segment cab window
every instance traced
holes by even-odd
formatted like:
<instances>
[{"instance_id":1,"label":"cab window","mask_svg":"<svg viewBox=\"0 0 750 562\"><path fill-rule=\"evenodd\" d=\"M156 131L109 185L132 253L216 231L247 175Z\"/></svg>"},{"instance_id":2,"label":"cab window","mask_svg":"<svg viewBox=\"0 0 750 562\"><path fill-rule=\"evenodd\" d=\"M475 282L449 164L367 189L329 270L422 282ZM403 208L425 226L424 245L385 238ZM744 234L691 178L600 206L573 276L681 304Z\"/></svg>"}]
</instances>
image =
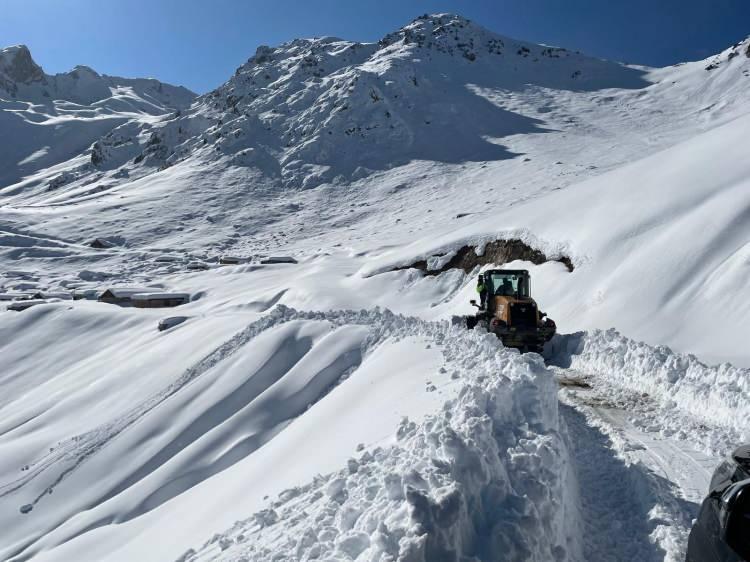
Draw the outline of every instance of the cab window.
<instances>
[{"instance_id":1,"label":"cab window","mask_svg":"<svg viewBox=\"0 0 750 562\"><path fill-rule=\"evenodd\" d=\"M491 273L491 282L492 289L495 295L522 297L528 297L529 293L528 280L526 276L514 274L496 273Z\"/></svg>"}]
</instances>

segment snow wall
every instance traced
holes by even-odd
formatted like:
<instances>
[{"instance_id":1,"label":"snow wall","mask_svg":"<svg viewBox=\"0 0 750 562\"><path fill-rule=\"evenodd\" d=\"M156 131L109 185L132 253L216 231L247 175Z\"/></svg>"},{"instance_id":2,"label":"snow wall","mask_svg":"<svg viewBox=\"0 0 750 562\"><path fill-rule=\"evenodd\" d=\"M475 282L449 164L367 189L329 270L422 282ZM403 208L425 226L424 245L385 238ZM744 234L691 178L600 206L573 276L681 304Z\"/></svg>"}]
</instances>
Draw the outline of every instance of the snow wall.
<instances>
[{"instance_id":1,"label":"snow wall","mask_svg":"<svg viewBox=\"0 0 750 562\"><path fill-rule=\"evenodd\" d=\"M558 414L557 383L540 356L504 349L495 336L478 331L468 332L444 322L428 322L383 311L348 313L345 322L367 323L374 331L369 344L420 334L440 348L445 358L444 368L462 385L456 397L446 401L441 409L418 424L404 417L392 445L357 452L342 469L281 493L269 508L256 513L206 542L201 548L185 552L181 560L235 559L254 560L283 559L307 560L325 556L329 560L397 560L404 561L504 559L527 560L580 559L580 546L574 543L580 518L566 435Z\"/></svg>"}]
</instances>

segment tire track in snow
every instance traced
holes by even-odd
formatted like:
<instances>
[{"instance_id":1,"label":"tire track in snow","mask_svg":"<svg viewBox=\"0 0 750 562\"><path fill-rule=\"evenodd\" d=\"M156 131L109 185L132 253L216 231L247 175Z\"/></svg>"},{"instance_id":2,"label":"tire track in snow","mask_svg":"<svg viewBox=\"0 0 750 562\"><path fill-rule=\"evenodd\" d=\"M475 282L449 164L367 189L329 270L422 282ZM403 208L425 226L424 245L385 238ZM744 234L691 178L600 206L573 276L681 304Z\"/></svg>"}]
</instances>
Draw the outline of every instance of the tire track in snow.
<instances>
[{"instance_id":1,"label":"tire track in snow","mask_svg":"<svg viewBox=\"0 0 750 562\"><path fill-rule=\"evenodd\" d=\"M635 448L630 452L633 456L638 457L648 466L662 477L676 484L679 492L684 499L699 504L706 495L712 472L718 463L717 459L695 450L683 441L675 441L642 431L633 426L628 419L629 414L623 410L600 407L593 409L604 422L620 431L626 441L640 445L641 449Z\"/></svg>"},{"instance_id":2,"label":"tire track in snow","mask_svg":"<svg viewBox=\"0 0 750 562\"><path fill-rule=\"evenodd\" d=\"M572 443L572 456L579 486L581 517L583 522L582 537L584 560L611 561L631 561L654 562L664 560L665 551L650 541L652 529L648 522L649 507L634 492L633 481L642 477L634 472L640 470L618 458L607 435L588 423L585 416L572 406L560 403L561 416L568 428Z\"/></svg>"},{"instance_id":3,"label":"tire track in snow","mask_svg":"<svg viewBox=\"0 0 750 562\"><path fill-rule=\"evenodd\" d=\"M567 388L561 391L561 412L570 430L579 477L582 517L585 523L584 545L587 558L603 560L661 560L680 561L684 558L688 533L707 489L712 471L719 460L693 449L687 442L673 439L656 431L645 431L633 425L631 418L639 414L638 401L644 411L651 407L647 396L633 396L627 410L612 404L597 386L602 383L594 377L586 377L585 382L593 384L593 388L570 388L570 381L581 380L579 373L557 369L557 375L566 378Z\"/></svg>"}]
</instances>

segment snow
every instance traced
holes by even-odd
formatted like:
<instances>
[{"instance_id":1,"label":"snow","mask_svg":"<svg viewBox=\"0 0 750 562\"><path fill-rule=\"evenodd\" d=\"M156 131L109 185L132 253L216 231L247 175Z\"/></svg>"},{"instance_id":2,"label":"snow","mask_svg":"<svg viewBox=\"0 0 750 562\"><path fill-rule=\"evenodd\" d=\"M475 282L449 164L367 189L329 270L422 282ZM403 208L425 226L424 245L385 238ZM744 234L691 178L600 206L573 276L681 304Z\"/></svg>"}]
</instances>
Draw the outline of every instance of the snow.
<instances>
[{"instance_id":1,"label":"snow","mask_svg":"<svg viewBox=\"0 0 750 562\"><path fill-rule=\"evenodd\" d=\"M326 37L261 48L218 89L200 97L157 82L108 77L83 66L51 78L20 45L0 54L0 294L97 295L111 287L132 293L191 294L173 318L161 310L112 306L89 300L41 302L21 312L0 310L0 558L15 560L184 560L356 559L682 560L687 534L715 463L748 436L748 351L743 338L750 304L748 214L748 39L709 59L661 69L634 67L497 35L456 15L421 17L374 44ZM497 239L518 239L549 261L496 264L531 271L533 295L561 332L546 351L547 359L503 348L494 336L451 326L451 315L471 313L477 269L429 275L406 267L420 260L439 270L465 245L481 253ZM293 256L296 265L245 263L219 268L221 256ZM554 260L569 257L574 270Z\"/></svg>"},{"instance_id":2,"label":"snow","mask_svg":"<svg viewBox=\"0 0 750 562\"><path fill-rule=\"evenodd\" d=\"M25 258L54 279L79 273L83 258L79 243L116 234L124 240L97 261L98 271L128 278L178 272L183 266L159 269L141 261L178 250L199 268L223 255L292 255L298 258L334 253L359 259L362 274L370 275L426 257L434 267L464 243L481 246L500 237L518 238L552 258L569 256L578 269L569 276L545 266L534 274L536 290L564 332L613 326L629 336L695 354L705 361L750 364L740 340L748 302L745 282L747 245L742 211L747 205L747 170L743 139L747 123L744 95L750 58L729 55L746 49L746 41L718 56L719 66L707 72L708 60L662 69L635 68L503 38L462 19L447 15L415 21L395 35L425 38L405 43L394 35L381 45L362 45L334 39L301 40L274 48L263 48L225 84L176 116L131 125L100 140L103 159L98 168L80 167L90 154L42 171L71 180L50 191L23 181L4 188L3 227L20 239L9 240L6 259ZM441 156L446 147L473 146L462 140L469 131L480 139L488 156ZM433 104L425 96L439 96L429 123L414 121L414 107ZM704 338L701 326L710 321L715 305L725 312L713 338ZM352 153L376 159L358 166L360 173L348 176ZM237 163L238 155L248 150L267 155L246 165ZM462 110L487 115L479 128ZM476 60L466 59L462 49L474 42ZM351 105L331 118L330 103ZM398 158L373 147L400 147ZM312 163L329 171L307 174ZM405 130L382 124L399 119ZM454 122L465 124L460 136L452 128ZM362 136L345 133L353 127L362 128ZM387 103L389 118L375 110ZM303 137L288 138L293 131L307 131ZM144 253L119 252L122 245ZM316 161L312 151L330 162Z\"/></svg>"},{"instance_id":3,"label":"snow","mask_svg":"<svg viewBox=\"0 0 750 562\"><path fill-rule=\"evenodd\" d=\"M190 318L186 316L175 316L161 319L158 324L158 329L161 331L170 329L184 322Z\"/></svg>"},{"instance_id":4,"label":"snow","mask_svg":"<svg viewBox=\"0 0 750 562\"><path fill-rule=\"evenodd\" d=\"M750 310L750 286L746 283L750 197L750 167L743 141L750 119L746 116L664 151L562 191L518 205L437 237L426 237L390 252L367 265L362 274L371 275L471 243L478 244L491 238L524 240L550 257L568 254L577 268L572 274L547 274L535 283L541 299L553 303L547 311L567 330L614 325L626 333L653 343L665 343L713 361L723 358L742 364L749 364L742 331ZM706 326L710 326L711 336L706 338Z\"/></svg>"},{"instance_id":5,"label":"snow","mask_svg":"<svg viewBox=\"0 0 750 562\"><path fill-rule=\"evenodd\" d=\"M27 309L37 305L46 304L50 302L54 302L58 299L32 299L26 299L18 300L6 306L6 310L19 312Z\"/></svg>"},{"instance_id":6,"label":"snow","mask_svg":"<svg viewBox=\"0 0 750 562\"><path fill-rule=\"evenodd\" d=\"M0 293L0 300L4 301L19 300L29 299L34 295L31 293Z\"/></svg>"},{"instance_id":7,"label":"snow","mask_svg":"<svg viewBox=\"0 0 750 562\"><path fill-rule=\"evenodd\" d=\"M104 292L111 293L113 297L120 299L131 299L138 295L149 295L154 294L153 288L141 287L108 287Z\"/></svg>"},{"instance_id":8,"label":"snow","mask_svg":"<svg viewBox=\"0 0 750 562\"><path fill-rule=\"evenodd\" d=\"M99 291L96 289L87 289L82 288L73 290L73 299L97 299L99 295Z\"/></svg>"},{"instance_id":9,"label":"snow","mask_svg":"<svg viewBox=\"0 0 750 562\"><path fill-rule=\"evenodd\" d=\"M649 415L641 413L639 423L645 427L662 421L660 430L695 440L715 455L731 445L708 429L712 426L718 426L736 442L750 441L750 369L736 367L728 363L712 366L705 365L692 355L677 354L665 346L653 347L624 337L613 330L574 334L559 338L554 342L556 349L552 353L552 361L574 370L608 380L614 388L644 394L657 403L658 413ZM685 417L698 421L702 427L686 427ZM669 425L663 424L665 418L676 422Z\"/></svg>"},{"instance_id":10,"label":"snow","mask_svg":"<svg viewBox=\"0 0 750 562\"><path fill-rule=\"evenodd\" d=\"M670 450L670 443L651 439L629 428L627 423L608 417L613 410L605 408L593 409L573 403L575 406L561 405L561 411L569 430L577 435L573 448L574 460L581 493L580 504L583 516L584 559L611 560L665 560L676 562L684 560L688 533L708 486L709 477L716 463L689 450ZM679 495L684 491L671 482L685 484L678 476L691 470L698 459L704 463L696 475L700 491L687 501ZM673 472L664 472L663 465L675 468ZM689 485L696 485L696 480L690 480Z\"/></svg>"},{"instance_id":11,"label":"snow","mask_svg":"<svg viewBox=\"0 0 750 562\"><path fill-rule=\"evenodd\" d=\"M261 261L262 264L274 264L289 263L293 263L291 264L297 263L297 260L292 257L288 256L271 256L263 259Z\"/></svg>"},{"instance_id":12,"label":"snow","mask_svg":"<svg viewBox=\"0 0 750 562\"><path fill-rule=\"evenodd\" d=\"M407 419L401 420L391 445L362 451L348 460L345 469L318 478L305 486L284 491L268 508L234 524L228 532L215 536L188 560L245 558L260 561L274 555L294 559L309 559L329 553L332 559L405 560L433 560L481 554L485 557L538 560L569 557L565 544L566 513L552 509L553 494L560 493L566 468L557 428L556 409L536 402L538 392L553 404L555 391L541 364L496 353L497 341L486 336L469 343L463 334L450 334L454 338L443 352L447 360L443 370L459 369L461 386L456 398L445 403L438 414L428 417L419 425ZM490 362L498 373L498 377L475 377L462 373L468 363ZM529 470L547 475L541 482L530 478ZM514 408L519 408L522 418L507 418Z\"/></svg>"},{"instance_id":13,"label":"snow","mask_svg":"<svg viewBox=\"0 0 750 562\"><path fill-rule=\"evenodd\" d=\"M28 498L51 485L66 501L51 503L42 493L29 513L52 523L77 504L91 501L96 489L79 490L83 497L67 496L65 481L83 481L109 463L115 449L125 448L133 460L143 458L148 475L124 477L132 489L59 526L40 543L69 539L57 556L77 559L90 552L90 532L74 538L114 509L120 522L115 529L101 526L94 534L96 547L113 559L131 559L129 535L159 546L152 555L174 557L184 540L193 541L196 527L205 533L206 518L214 519L217 532L252 505L267 506L263 496L276 491L284 498L314 496L320 488L341 499L340 511L320 520L321 527L342 524L330 539L343 549L360 548L364 537L355 522L371 501L370 514L359 523L379 536L386 551L405 533L403 548L417 556L421 548L434 553L451 548L457 537L464 537L466 553L485 548L501 551L512 548L542 560L566 547L542 538L551 534L564 543L564 515L547 504L563 483L560 477L564 452L557 436L556 387L539 357L520 357L517 352L502 351L496 338L382 312L301 313L283 307L253 323L183 373L168 389L142 401L142 405L95 430L94 419L85 423L90 429L53 451L40 466L29 459L29 476L15 483ZM279 517L286 530L270 529L268 548L280 549L286 541L297 539L298 518L288 522ZM282 484L291 485L337 469L343 462L352 481L335 475L317 480L310 490L283 491ZM158 445L128 432L151 434L166 414L171 421ZM154 542L159 525L177 517L182 521L178 533ZM135 467L130 463L111 472L102 488L111 488ZM539 461L547 466L544 487L528 471L537 471ZM236 455L237 448L257 448L258 441L267 443L250 456ZM140 451L163 450L158 464ZM240 443L233 436L240 427L251 433ZM241 492L245 498L240 507L226 500ZM212 477L221 466L221 485L218 489ZM362 442L356 465L349 459ZM486 529L503 528L495 540ZM482 376L487 368L499 373L497 377ZM481 522L468 514L486 512ZM185 415L184 400L191 404L191 414ZM136 516L147 510L149 523ZM182 442L180 450L163 444ZM528 535L529 526L538 527L540 532ZM151 416L155 408L168 410ZM33 423L46 427L48 419ZM255 485L247 491L248 477Z\"/></svg>"},{"instance_id":14,"label":"snow","mask_svg":"<svg viewBox=\"0 0 750 562\"><path fill-rule=\"evenodd\" d=\"M750 427L746 410L750 395L750 371L730 365L707 366L691 355L676 354L665 346L653 347L628 339L611 329L558 336L549 350L550 360L561 367L556 372L565 382L561 395L563 416L570 430L582 434L574 443L574 455L578 456L579 480L593 483L582 488L584 499L588 494L590 509L585 509L590 547L598 551L602 543L610 541L614 559L629 558L684 561L688 534L708 489L713 470L734 447L750 439ZM641 534L640 552L625 553L639 543L617 544L619 534L608 521L612 521L611 504L600 510L602 497L612 498L619 512L617 519L628 520L628 531Z\"/></svg>"}]
</instances>

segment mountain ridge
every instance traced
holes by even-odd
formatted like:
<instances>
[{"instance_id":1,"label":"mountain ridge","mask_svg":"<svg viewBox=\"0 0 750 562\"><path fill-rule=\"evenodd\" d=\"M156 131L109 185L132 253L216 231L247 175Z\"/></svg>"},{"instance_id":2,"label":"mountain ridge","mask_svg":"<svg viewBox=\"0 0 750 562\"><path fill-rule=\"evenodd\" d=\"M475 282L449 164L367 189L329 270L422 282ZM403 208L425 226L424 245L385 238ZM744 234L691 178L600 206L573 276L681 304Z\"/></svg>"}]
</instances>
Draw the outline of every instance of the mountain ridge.
<instances>
[{"instance_id":1,"label":"mountain ridge","mask_svg":"<svg viewBox=\"0 0 750 562\"><path fill-rule=\"evenodd\" d=\"M154 79L124 78L100 74L88 66L78 65L68 72L49 75L34 60L29 49L23 44L0 49L0 128L4 134L0 144L0 186L11 185L24 178L71 161L76 162L85 151L91 150L95 141L120 126L129 126L141 121L151 121L188 106L197 95L181 86L173 86ZM48 186L61 185L70 174L70 170L62 170Z\"/></svg>"},{"instance_id":2,"label":"mountain ridge","mask_svg":"<svg viewBox=\"0 0 750 562\"><path fill-rule=\"evenodd\" d=\"M281 182L285 187L306 188L330 182L345 182L416 159L455 161L462 159L489 160L514 157L498 143L486 140L535 130L540 121L505 111L478 95L466 95L466 87L519 90L528 84L573 91L585 91L608 87L635 88L647 85L642 71L558 48L535 45L500 36L453 14L421 17L375 43L359 43L331 37L293 40L276 47L261 46L222 86L195 99L195 103L162 123L143 123L135 135L115 130L98 140L92 151L91 168L70 172L67 177L89 177L92 172L126 168L129 179L169 167L195 154L210 161L230 157L230 165L261 168L264 174ZM431 140L436 135L462 139L451 147L434 145ZM47 185L60 185L60 180L47 180ZM344 151L347 160L338 157Z\"/></svg>"},{"instance_id":3,"label":"mountain ridge","mask_svg":"<svg viewBox=\"0 0 750 562\"><path fill-rule=\"evenodd\" d=\"M34 60L29 48L23 44L0 48L0 98L25 101L44 102L60 99L83 104L91 104L113 95L109 88L132 87L142 94L149 94L168 106L175 109L187 106L197 95L183 86L174 86L152 78L128 78L100 74L91 67L84 65L77 65L69 71L50 75Z\"/></svg>"}]
</instances>

